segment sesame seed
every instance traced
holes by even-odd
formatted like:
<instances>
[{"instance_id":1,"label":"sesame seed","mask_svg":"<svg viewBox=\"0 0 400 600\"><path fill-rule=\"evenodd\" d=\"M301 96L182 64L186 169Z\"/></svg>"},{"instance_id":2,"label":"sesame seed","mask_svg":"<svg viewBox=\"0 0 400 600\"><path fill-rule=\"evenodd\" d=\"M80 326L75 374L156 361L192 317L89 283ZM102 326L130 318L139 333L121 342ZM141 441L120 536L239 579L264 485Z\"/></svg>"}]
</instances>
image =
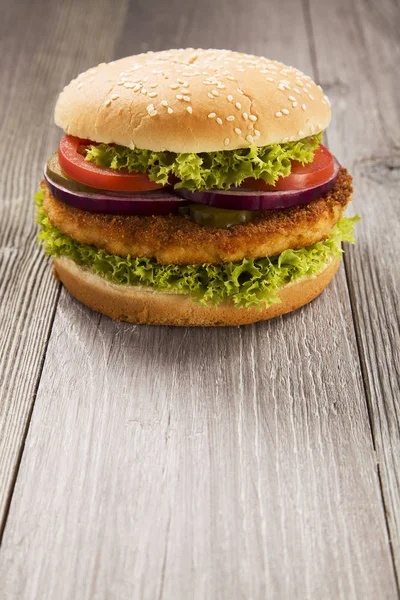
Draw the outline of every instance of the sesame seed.
<instances>
[{"instance_id":1,"label":"sesame seed","mask_svg":"<svg viewBox=\"0 0 400 600\"><path fill-rule=\"evenodd\" d=\"M226 118L227 121L232 121L236 118L232 115L228 116Z\"/></svg>"},{"instance_id":2,"label":"sesame seed","mask_svg":"<svg viewBox=\"0 0 400 600\"><path fill-rule=\"evenodd\" d=\"M282 111L283 114L287 115L289 114L289 110L285 108L283 108Z\"/></svg>"},{"instance_id":3,"label":"sesame seed","mask_svg":"<svg viewBox=\"0 0 400 600\"><path fill-rule=\"evenodd\" d=\"M182 100L183 99L183 95L179 94L177 94L176 97L178 100Z\"/></svg>"},{"instance_id":4,"label":"sesame seed","mask_svg":"<svg viewBox=\"0 0 400 600\"><path fill-rule=\"evenodd\" d=\"M256 137L260 137L260 131L256 129L254 129L254 134L255 132Z\"/></svg>"},{"instance_id":5,"label":"sesame seed","mask_svg":"<svg viewBox=\"0 0 400 600\"><path fill-rule=\"evenodd\" d=\"M220 125L222 125L223 122L221 118L219 117L217 117L216 122Z\"/></svg>"},{"instance_id":6,"label":"sesame seed","mask_svg":"<svg viewBox=\"0 0 400 600\"><path fill-rule=\"evenodd\" d=\"M149 113L151 117L155 116L159 113L158 112L157 110L154 110Z\"/></svg>"},{"instance_id":7,"label":"sesame seed","mask_svg":"<svg viewBox=\"0 0 400 600\"><path fill-rule=\"evenodd\" d=\"M315 131L315 127L312 123L310 126L311 133L314 133Z\"/></svg>"},{"instance_id":8,"label":"sesame seed","mask_svg":"<svg viewBox=\"0 0 400 600\"><path fill-rule=\"evenodd\" d=\"M142 86L140 85L142 84L138 84L133 87L133 91L136 92L140 90Z\"/></svg>"},{"instance_id":9,"label":"sesame seed","mask_svg":"<svg viewBox=\"0 0 400 600\"><path fill-rule=\"evenodd\" d=\"M120 96L117 94L113 94L111 97L112 100L117 100Z\"/></svg>"},{"instance_id":10,"label":"sesame seed","mask_svg":"<svg viewBox=\"0 0 400 600\"><path fill-rule=\"evenodd\" d=\"M128 88L132 88L134 87L133 83L127 82L125 82L124 85L124 87Z\"/></svg>"},{"instance_id":11,"label":"sesame seed","mask_svg":"<svg viewBox=\"0 0 400 600\"><path fill-rule=\"evenodd\" d=\"M243 112L243 115L242 115L245 121L246 120L248 119L248 114L247 112Z\"/></svg>"},{"instance_id":12,"label":"sesame seed","mask_svg":"<svg viewBox=\"0 0 400 600\"><path fill-rule=\"evenodd\" d=\"M227 75L226 78L231 81L235 81L235 78L229 75Z\"/></svg>"},{"instance_id":13,"label":"sesame seed","mask_svg":"<svg viewBox=\"0 0 400 600\"><path fill-rule=\"evenodd\" d=\"M282 112L278 111L275 113L276 118L277 117L281 117L282 116Z\"/></svg>"},{"instance_id":14,"label":"sesame seed","mask_svg":"<svg viewBox=\"0 0 400 600\"><path fill-rule=\"evenodd\" d=\"M255 115L250 114L249 117L250 120L254 122L257 121L257 116Z\"/></svg>"},{"instance_id":15,"label":"sesame seed","mask_svg":"<svg viewBox=\"0 0 400 600\"><path fill-rule=\"evenodd\" d=\"M119 86L124 85L124 82L122 81L118 81L117 84Z\"/></svg>"},{"instance_id":16,"label":"sesame seed","mask_svg":"<svg viewBox=\"0 0 400 600\"><path fill-rule=\"evenodd\" d=\"M298 103L297 102L293 102L292 105L293 108L297 107Z\"/></svg>"},{"instance_id":17,"label":"sesame seed","mask_svg":"<svg viewBox=\"0 0 400 600\"><path fill-rule=\"evenodd\" d=\"M179 86L179 84L175 83L171 84L170 83L170 88L173 89L177 89Z\"/></svg>"},{"instance_id":18,"label":"sesame seed","mask_svg":"<svg viewBox=\"0 0 400 600\"><path fill-rule=\"evenodd\" d=\"M219 96L219 94L218 90L214 89L213 88L212 93L214 96Z\"/></svg>"},{"instance_id":19,"label":"sesame seed","mask_svg":"<svg viewBox=\"0 0 400 600\"><path fill-rule=\"evenodd\" d=\"M305 111L307 107L306 108L306 104L303 103L301 106L302 110L304 110Z\"/></svg>"},{"instance_id":20,"label":"sesame seed","mask_svg":"<svg viewBox=\"0 0 400 600\"><path fill-rule=\"evenodd\" d=\"M249 135L248 136L247 134L246 139L249 143L253 143L254 139L253 136Z\"/></svg>"},{"instance_id":21,"label":"sesame seed","mask_svg":"<svg viewBox=\"0 0 400 600\"><path fill-rule=\"evenodd\" d=\"M225 146L228 146L230 142L230 140L227 136L227 138L225 138L224 143Z\"/></svg>"},{"instance_id":22,"label":"sesame seed","mask_svg":"<svg viewBox=\"0 0 400 600\"><path fill-rule=\"evenodd\" d=\"M172 108L170 107L168 107L167 111L170 115L171 114L174 112Z\"/></svg>"},{"instance_id":23,"label":"sesame seed","mask_svg":"<svg viewBox=\"0 0 400 600\"><path fill-rule=\"evenodd\" d=\"M158 93L154 92L150 92L148 95L148 96L154 98L152 97L157 97L158 95Z\"/></svg>"},{"instance_id":24,"label":"sesame seed","mask_svg":"<svg viewBox=\"0 0 400 600\"><path fill-rule=\"evenodd\" d=\"M147 94L147 90L144 88L142 88L141 91L142 94Z\"/></svg>"},{"instance_id":25,"label":"sesame seed","mask_svg":"<svg viewBox=\"0 0 400 600\"><path fill-rule=\"evenodd\" d=\"M296 88L293 88L293 91L298 94L300 95L301 93L301 91Z\"/></svg>"},{"instance_id":26,"label":"sesame seed","mask_svg":"<svg viewBox=\"0 0 400 600\"><path fill-rule=\"evenodd\" d=\"M187 82L185 82L181 85L184 85L182 86L186 88L189 87L189 83Z\"/></svg>"},{"instance_id":27,"label":"sesame seed","mask_svg":"<svg viewBox=\"0 0 400 600\"><path fill-rule=\"evenodd\" d=\"M162 100L161 103L162 106L166 107L168 106L168 102L166 100Z\"/></svg>"},{"instance_id":28,"label":"sesame seed","mask_svg":"<svg viewBox=\"0 0 400 600\"><path fill-rule=\"evenodd\" d=\"M310 94L307 96L311 99L309 100L314 100L314 97Z\"/></svg>"},{"instance_id":29,"label":"sesame seed","mask_svg":"<svg viewBox=\"0 0 400 600\"><path fill-rule=\"evenodd\" d=\"M179 78L177 80L180 84L184 84L185 82L183 79Z\"/></svg>"},{"instance_id":30,"label":"sesame seed","mask_svg":"<svg viewBox=\"0 0 400 600\"><path fill-rule=\"evenodd\" d=\"M193 110L191 106L188 106L187 108L187 112L190 114L192 114Z\"/></svg>"},{"instance_id":31,"label":"sesame seed","mask_svg":"<svg viewBox=\"0 0 400 600\"><path fill-rule=\"evenodd\" d=\"M282 92L283 91L285 90L285 86L283 84L279 84L278 86L278 90L279 88Z\"/></svg>"},{"instance_id":32,"label":"sesame seed","mask_svg":"<svg viewBox=\"0 0 400 600\"><path fill-rule=\"evenodd\" d=\"M237 88L238 93L243 95L244 92L239 88Z\"/></svg>"},{"instance_id":33,"label":"sesame seed","mask_svg":"<svg viewBox=\"0 0 400 600\"><path fill-rule=\"evenodd\" d=\"M234 130L237 135L241 135L242 134L242 130L239 128L235 128L235 130Z\"/></svg>"},{"instance_id":34,"label":"sesame seed","mask_svg":"<svg viewBox=\"0 0 400 600\"><path fill-rule=\"evenodd\" d=\"M209 118L211 119L216 117L216 113L212 112L208 114L208 118Z\"/></svg>"},{"instance_id":35,"label":"sesame seed","mask_svg":"<svg viewBox=\"0 0 400 600\"><path fill-rule=\"evenodd\" d=\"M233 100L233 96L232 95L228 95L227 97L228 101L232 102Z\"/></svg>"},{"instance_id":36,"label":"sesame seed","mask_svg":"<svg viewBox=\"0 0 400 600\"><path fill-rule=\"evenodd\" d=\"M214 99L214 97L210 92L208 93L207 94L207 95L210 99Z\"/></svg>"},{"instance_id":37,"label":"sesame seed","mask_svg":"<svg viewBox=\"0 0 400 600\"><path fill-rule=\"evenodd\" d=\"M107 107L111 105L111 100L109 99L107 99L104 104L106 105L104 106L108 106Z\"/></svg>"},{"instance_id":38,"label":"sesame seed","mask_svg":"<svg viewBox=\"0 0 400 600\"><path fill-rule=\"evenodd\" d=\"M289 94L288 98L290 101L295 102L296 100L296 98L294 96L290 95Z\"/></svg>"},{"instance_id":39,"label":"sesame seed","mask_svg":"<svg viewBox=\"0 0 400 600\"><path fill-rule=\"evenodd\" d=\"M265 79L267 80L265 81L269 81L273 82L274 80L274 78L272 77L266 77Z\"/></svg>"},{"instance_id":40,"label":"sesame seed","mask_svg":"<svg viewBox=\"0 0 400 600\"><path fill-rule=\"evenodd\" d=\"M190 96L185 95L184 97L183 95L183 99L185 102L189 102L190 100Z\"/></svg>"},{"instance_id":41,"label":"sesame seed","mask_svg":"<svg viewBox=\"0 0 400 600\"><path fill-rule=\"evenodd\" d=\"M156 83L151 83L149 87L154 89L154 88L158 87L158 84Z\"/></svg>"},{"instance_id":42,"label":"sesame seed","mask_svg":"<svg viewBox=\"0 0 400 600\"><path fill-rule=\"evenodd\" d=\"M78 89L81 89L83 85L83 83L79 83L77 86Z\"/></svg>"},{"instance_id":43,"label":"sesame seed","mask_svg":"<svg viewBox=\"0 0 400 600\"><path fill-rule=\"evenodd\" d=\"M303 136L304 134L302 130L299 130L298 133L299 136Z\"/></svg>"},{"instance_id":44,"label":"sesame seed","mask_svg":"<svg viewBox=\"0 0 400 600\"><path fill-rule=\"evenodd\" d=\"M241 105L240 102L236 102L235 104L236 108L240 110L241 109Z\"/></svg>"}]
</instances>

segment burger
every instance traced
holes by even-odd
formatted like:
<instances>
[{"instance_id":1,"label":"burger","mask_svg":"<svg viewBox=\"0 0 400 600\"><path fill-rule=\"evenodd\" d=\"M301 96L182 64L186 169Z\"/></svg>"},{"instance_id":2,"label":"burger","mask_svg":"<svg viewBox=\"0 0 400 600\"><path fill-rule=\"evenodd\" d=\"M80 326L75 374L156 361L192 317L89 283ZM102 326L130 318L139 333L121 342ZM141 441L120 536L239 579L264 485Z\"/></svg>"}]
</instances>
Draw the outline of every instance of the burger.
<instances>
[{"instance_id":1,"label":"burger","mask_svg":"<svg viewBox=\"0 0 400 600\"><path fill-rule=\"evenodd\" d=\"M352 177L321 142L331 117L330 103L320 86L297 69L267 58L224 50L180 49L145 53L98 65L79 75L64 88L56 103L55 121L65 132L58 149L45 164L44 178L36 198L40 238L46 252L53 257L54 273L74 297L93 309L120 321L149 324L204 326L249 324L293 311L317 297L331 281L341 263L341 241L353 241L352 231L355 219L342 217L352 193Z\"/></svg>"}]
</instances>

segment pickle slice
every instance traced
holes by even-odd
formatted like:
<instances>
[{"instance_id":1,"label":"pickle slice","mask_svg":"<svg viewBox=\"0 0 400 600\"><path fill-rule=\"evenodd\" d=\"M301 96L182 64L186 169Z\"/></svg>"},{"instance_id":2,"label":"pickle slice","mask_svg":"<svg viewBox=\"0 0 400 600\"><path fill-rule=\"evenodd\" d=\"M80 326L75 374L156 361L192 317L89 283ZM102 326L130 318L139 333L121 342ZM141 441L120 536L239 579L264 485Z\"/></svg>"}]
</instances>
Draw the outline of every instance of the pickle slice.
<instances>
[{"instance_id":1,"label":"pickle slice","mask_svg":"<svg viewBox=\"0 0 400 600\"><path fill-rule=\"evenodd\" d=\"M227 228L239 224L248 223L254 216L254 211L238 210L225 209L199 204L189 204L189 205L178 210L182 216L189 216L191 220L200 225L217 228Z\"/></svg>"}]
</instances>

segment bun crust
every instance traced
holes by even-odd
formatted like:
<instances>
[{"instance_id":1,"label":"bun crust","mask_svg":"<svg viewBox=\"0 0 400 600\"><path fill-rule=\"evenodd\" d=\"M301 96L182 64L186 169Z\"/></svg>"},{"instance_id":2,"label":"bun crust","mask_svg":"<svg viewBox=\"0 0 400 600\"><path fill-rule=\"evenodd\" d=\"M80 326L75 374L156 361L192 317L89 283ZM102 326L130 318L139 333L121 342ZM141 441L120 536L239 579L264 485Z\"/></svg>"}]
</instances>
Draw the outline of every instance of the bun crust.
<instances>
[{"instance_id":1,"label":"bun crust","mask_svg":"<svg viewBox=\"0 0 400 600\"><path fill-rule=\"evenodd\" d=\"M130 56L107 64L103 63L81 74L64 88L58 99L55 110L55 122L68 134L98 142L119 144L127 147L179 153L184 152L206 152L236 149L252 145L261 146L297 140L321 131L329 125L331 114L329 101L319 86L297 69L262 57L223 50L180 49Z\"/></svg>"},{"instance_id":2,"label":"bun crust","mask_svg":"<svg viewBox=\"0 0 400 600\"><path fill-rule=\"evenodd\" d=\"M54 260L54 274L65 286L73 296L87 306L116 320L141 324L187 326L217 326L242 325L272 318L292 311L311 301L321 293L333 278L341 262L340 258L334 260L316 277L304 279L284 287L280 293L281 303L272 305L262 310L254 309L236 308L232 305L225 305L205 307L196 303L188 296L172 293L165 293L138 286L125 286L113 284L79 266L68 258L62 257Z\"/></svg>"}]
</instances>

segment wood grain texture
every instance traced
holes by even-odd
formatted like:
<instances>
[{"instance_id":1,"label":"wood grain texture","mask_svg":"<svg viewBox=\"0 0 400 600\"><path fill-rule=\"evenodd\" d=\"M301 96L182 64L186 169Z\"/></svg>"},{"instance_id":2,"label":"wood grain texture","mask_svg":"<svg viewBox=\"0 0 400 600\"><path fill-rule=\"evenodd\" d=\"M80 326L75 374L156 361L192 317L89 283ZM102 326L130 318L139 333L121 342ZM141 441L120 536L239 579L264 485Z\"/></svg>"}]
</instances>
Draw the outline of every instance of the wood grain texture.
<instances>
[{"instance_id":1,"label":"wood grain texture","mask_svg":"<svg viewBox=\"0 0 400 600\"><path fill-rule=\"evenodd\" d=\"M397 599L397 593L345 273L342 267L334 283L320 298L303 310L271 322L239 329L178 329L119 325L84 308L62 291L54 322L30 427L0 552L0 599L130 599L304 599ZM46 33L28 32L29 44L42 56L42 68L31 74L57 89L88 63L145 50L177 46L230 47L283 60L312 73L313 69L307 14L296 0L281 0L278 11L268 2L246 3L235 1L193 3L174 0L168 3L132 1L120 34L122 14L111 5L65 2L61 14L47 6ZM5 422L13 440L20 440L17 410L32 401L15 393L11 394ZM43 146L44 158L56 136L49 105L33 96L38 126L47 123L49 139ZM313 9L313 30L326 31L326 14L337 24L334 2L327 13ZM334 138L330 140L341 158L353 161L346 138ZM338 24L334 43L326 37L324 51L332 60L332 48L345 46ZM341 129L342 111L331 129ZM46 305L54 306L54 298L47 292ZM23 328L21 353L28 345ZM11 185L22 185L17 172ZM54 55L60 72L53 75ZM65 42L59 56L59 34ZM316 34L317 47L325 42ZM43 293L52 288L43 281ZM39 335L49 329L45 321ZM13 286L16 295L22 280ZM31 223L21 219L30 232ZM27 62L22 54L17 64Z\"/></svg>"},{"instance_id":2,"label":"wood grain texture","mask_svg":"<svg viewBox=\"0 0 400 600\"><path fill-rule=\"evenodd\" d=\"M396 598L365 405L353 357L356 351L350 322L345 317L349 304L344 286L340 283L303 311L263 325L223 330L185 330L119 325L86 309L62 292L1 553L0 578L6 598L183 598ZM325 345L320 345L320 331L327 330Z\"/></svg>"},{"instance_id":3,"label":"wood grain texture","mask_svg":"<svg viewBox=\"0 0 400 600\"><path fill-rule=\"evenodd\" d=\"M322 7L320 2L311 0L311 17L315 34L317 67L324 87L328 88L335 110L335 122L328 135L334 152L345 160L354 174L355 190L353 211L361 213L362 220L358 226L358 242L356 247L350 249L345 258L346 268L376 449L392 546L398 573L400 573L400 270L399 262L400 248L399 226L400 222L400 88L397 75L400 58L400 8L398 3L388 0L377 3L361 0L350 3L343 0ZM340 36L342 52L333 54L328 50L336 44ZM324 17L330 26L322 30L318 25Z\"/></svg>"},{"instance_id":4,"label":"wood grain texture","mask_svg":"<svg viewBox=\"0 0 400 600\"><path fill-rule=\"evenodd\" d=\"M0 162L2 174L0 181L0 449L0 538L5 517L39 377L59 288L52 277L48 264L37 244L37 228L34 222L33 194L37 189L44 161L56 147L59 133L52 124L52 111L57 94L68 79L97 60L100 55L109 59L126 9L123 2L116 11L109 2L85 2L85 11L81 10L78 21L70 3L35 2L18 2L2 7L0 22L0 42L2 61L0 76L1 98L0 143ZM100 35L106 29L110 19L114 22L113 30L103 41ZM93 38L90 44L85 44L85 34L90 28Z\"/></svg>"}]
</instances>

